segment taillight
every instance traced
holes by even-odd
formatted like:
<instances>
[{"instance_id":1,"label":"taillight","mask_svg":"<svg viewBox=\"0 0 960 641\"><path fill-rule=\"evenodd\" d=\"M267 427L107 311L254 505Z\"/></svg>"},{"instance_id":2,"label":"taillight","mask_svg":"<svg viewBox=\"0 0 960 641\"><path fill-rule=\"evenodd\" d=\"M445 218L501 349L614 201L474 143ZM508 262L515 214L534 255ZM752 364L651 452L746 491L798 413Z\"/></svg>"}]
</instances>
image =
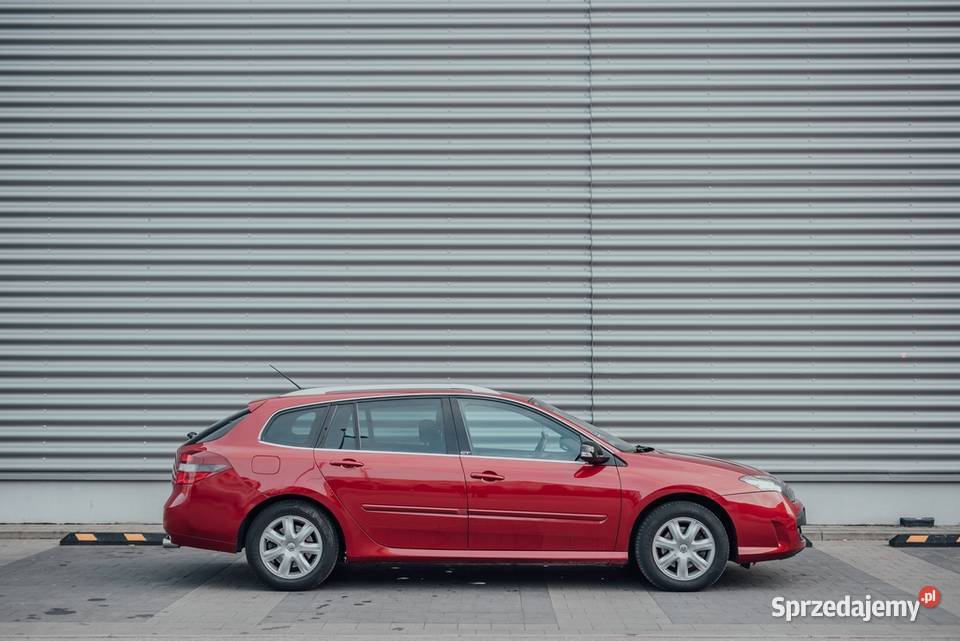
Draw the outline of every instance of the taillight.
<instances>
[{"instance_id":1,"label":"taillight","mask_svg":"<svg viewBox=\"0 0 960 641\"><path fill-rule=\"evenodd\" d=\"M228 460L224 456L207 451L198 451L196 452L184 452L179 455L174 471L174 484L181 485L189 485L230 468Z\"/></svg>"}]
</instances>

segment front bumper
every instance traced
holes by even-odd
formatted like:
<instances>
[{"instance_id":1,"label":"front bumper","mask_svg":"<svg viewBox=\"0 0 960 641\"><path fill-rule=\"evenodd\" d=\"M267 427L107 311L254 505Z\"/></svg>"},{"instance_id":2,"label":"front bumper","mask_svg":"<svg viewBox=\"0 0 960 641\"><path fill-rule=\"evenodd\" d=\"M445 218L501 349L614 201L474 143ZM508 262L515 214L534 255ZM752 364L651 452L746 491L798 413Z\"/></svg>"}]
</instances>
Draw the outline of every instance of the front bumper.
<instances>
[{"instance_id":1,"label":"front bumper","mask_svg":"<svg viewBox=\"0 0 960 641\"><path fill-rule=\"evenodd\" d=\"M737 540L736 561L740 563L748 563L787 558L801 552L806 546L806 541L802 533L802 527L806 522L805 508L799 500L790 501L779 492L762 491L725 496L729 503L727 507L735 527Z\"/></svg>"}]
</instances>

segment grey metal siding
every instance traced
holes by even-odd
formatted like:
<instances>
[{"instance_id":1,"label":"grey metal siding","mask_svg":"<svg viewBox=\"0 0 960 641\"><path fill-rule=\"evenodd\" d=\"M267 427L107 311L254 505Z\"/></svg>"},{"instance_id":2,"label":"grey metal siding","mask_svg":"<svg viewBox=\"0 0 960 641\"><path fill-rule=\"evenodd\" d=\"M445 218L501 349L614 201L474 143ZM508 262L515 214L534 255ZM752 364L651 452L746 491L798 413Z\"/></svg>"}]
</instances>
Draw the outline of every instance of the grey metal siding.
<instances>
[{"instance_id":1,"label":"grey metal siding","mask_svg":"<svg viewBox=\"0 0 960 641\"><path fill-rule=\"evenodd\" d=\"M960 473L960 397L958 393L958 106L960 83L957 3L826 2L687 2L651 3L594 1L592 15L593 242L595 273L595 419L602 425L656 445L740 459L796 478L931 479Z\"/></svg>"},{"instance_id":2,"label":"grey metal siding","mask_svg":"<svg viewBox=\"0 0 960 641\"><path fill-rule=\"evenodd\" d=\"M308 383L462 380L541 395L633 440L736 458L799 478L948 479L960 472L957 372L957 122L960 7L955 3L584 2L0 3L0 478L164 478L179 438L252 398L285 389L267 361Z\"/></svg>"},{"instance_id":3,"label":"grey metal siding","mask_svg":"<svg viewBox=\"0 0 960 641\"><path fill-rule=\"evenodd\" d=\"M589 144L587 11L583 2L479 3L68 3L10 4L0 18L2 270L0 474L8 477L165 478L182 435L228 413L250 399L290 388L265 365L272 362L303 383L467 380L550 395L582 410L589 391Z\"/></svg>"}]
</instances>

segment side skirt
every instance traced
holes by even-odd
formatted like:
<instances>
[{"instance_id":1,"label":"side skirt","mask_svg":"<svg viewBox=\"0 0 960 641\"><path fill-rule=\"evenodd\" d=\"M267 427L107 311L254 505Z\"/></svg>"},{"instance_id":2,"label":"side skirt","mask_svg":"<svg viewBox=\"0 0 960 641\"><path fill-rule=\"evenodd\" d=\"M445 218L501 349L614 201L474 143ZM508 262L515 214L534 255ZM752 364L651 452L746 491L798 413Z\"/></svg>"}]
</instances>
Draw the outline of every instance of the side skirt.
<instances>
[{"instance_id":1,"label":"side skirt","mask_svg":"<svg viewBox=\"0 0 960 641\"><path fill-rule=\"evenodd\" d=\"M521 564L525 563L562 564L627 565L629 561L627 552L611 551L538 551L520 550L516 551L506 550L449 550L390 548L381 548L372 554L360 556L350 555L348 550L347 561L357 563L395 561L419 562L460 563L510 563Z\"/></svg>"}]
</instances>

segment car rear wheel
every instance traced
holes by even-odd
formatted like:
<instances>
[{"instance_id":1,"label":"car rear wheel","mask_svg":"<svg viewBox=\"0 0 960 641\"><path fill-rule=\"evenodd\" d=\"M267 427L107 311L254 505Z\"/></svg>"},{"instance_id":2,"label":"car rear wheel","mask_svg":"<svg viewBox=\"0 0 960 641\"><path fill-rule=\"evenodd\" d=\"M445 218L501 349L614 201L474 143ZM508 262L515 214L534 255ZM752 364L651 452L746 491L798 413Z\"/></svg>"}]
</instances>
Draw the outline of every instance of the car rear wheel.
<instances>
[{"instance_id":1,"label":"car rear wheel","mask_svg":"<svg viewBox=\"0 0 960 641\"><path fill-rule=\"evenodd\" d=\"M338 536L329 518L309 503L297 501L282 501L267 507L255 517L248 530L245 542L247 561L262 581L274 589L295 591L309 589L323 582L329 575L335 566L340 553Z\"/></svg>"},{"instance_id":2,"label":"car rear wheel","mask_svg":"<svg viewBox=\"0 0 960 641\"><path fill-rule=\"evenodd\" d=\"M729 556L729 541L723 524L711 510L699 504L687 501L676 501L659 506L643 519L634 541L634 554L641 571L648 581L660 589L674 591L696 591L712 585L722 574Z\"/></svg>"}]
</instances>

